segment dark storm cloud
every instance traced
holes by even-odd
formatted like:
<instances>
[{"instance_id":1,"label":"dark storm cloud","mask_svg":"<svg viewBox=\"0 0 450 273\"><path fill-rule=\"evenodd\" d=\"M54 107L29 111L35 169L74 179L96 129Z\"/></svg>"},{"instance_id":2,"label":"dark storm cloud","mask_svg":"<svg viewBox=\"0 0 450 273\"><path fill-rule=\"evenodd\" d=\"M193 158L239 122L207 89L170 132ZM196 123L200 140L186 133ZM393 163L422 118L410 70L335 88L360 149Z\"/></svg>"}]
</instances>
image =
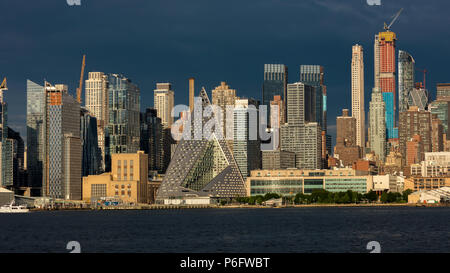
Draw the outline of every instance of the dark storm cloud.
<instances>
[{"instance_id":1,"label":"dark storm cloud","mask_svg":"<svg viewBox=\"0 0 450 273\"><path fill-rule=\"evenodd\" d=\"M429 69L427 84L434 95L436 82L450 81L447 65L450 60L448 49L450 45L449 19L450 1L382 0L382 6L368 6L365 0L277 0L235 0L227 1L205 0L164 0L159 1L137 0L130 1L120 0L81 0L81 6L68 6L65 0L3 0L0 4L1 11L0 76L8 76L10 89L7 94L11 127L19 129L25 137L26 78L41 84L44 78L52 83L64 83L69 85L70 92L74 92L78 82L82 52L87 54L87 71L98 71L123 73L139 85L142 96L142 108L153 105L153 90L156 82L173 82L177 103L187 103L187 78L193 76L197 78L196 87L204 86L209 90L226 80L231 87L237 89L238 95L260 98L263 63L283 63L289 66L289 82L298 81L299 64L320 64L325 66L328 93L329 123L334 125L336 116L344 108L350 108L350 77L351 45L358 43L363 45L365 53L366 113L373 83L373 38L375 33L382 30L384 20L388 21L401 7L406 8L393 28L398 35L398 48L408 51L416 58L417 67Z\"/></svg>"}]
</instances>

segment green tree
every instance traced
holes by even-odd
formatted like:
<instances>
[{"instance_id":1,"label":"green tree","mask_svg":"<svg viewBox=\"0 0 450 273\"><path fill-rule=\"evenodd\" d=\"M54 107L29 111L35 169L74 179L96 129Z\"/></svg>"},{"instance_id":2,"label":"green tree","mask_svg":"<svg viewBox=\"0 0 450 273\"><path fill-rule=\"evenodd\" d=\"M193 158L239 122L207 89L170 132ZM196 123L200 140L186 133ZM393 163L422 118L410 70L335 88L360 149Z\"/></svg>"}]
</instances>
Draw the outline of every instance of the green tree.
<instances>
[{"instance_id":1,"label":"green tree","mask_svg":"<svg viewBox=\"0 0 450 273\"><path fill-rule=\"evenodd\" d=\"M363 196L370 202L376 202L378 199L378 195L375 193L377 192L375 192L371 190L372 191L370 191Z\"/></svg>"},{"instance_id":2,"label":"green tree","mask_svg":"<svg viewBox=\"0 0 450 273\"><path fill-rule=\"evenodd\" d=\"M403 191L402 196L402 198L404 202L408 202L408 196L414 192L410 189L406 189L408 190Z\"/></svg>"}]
</instances>

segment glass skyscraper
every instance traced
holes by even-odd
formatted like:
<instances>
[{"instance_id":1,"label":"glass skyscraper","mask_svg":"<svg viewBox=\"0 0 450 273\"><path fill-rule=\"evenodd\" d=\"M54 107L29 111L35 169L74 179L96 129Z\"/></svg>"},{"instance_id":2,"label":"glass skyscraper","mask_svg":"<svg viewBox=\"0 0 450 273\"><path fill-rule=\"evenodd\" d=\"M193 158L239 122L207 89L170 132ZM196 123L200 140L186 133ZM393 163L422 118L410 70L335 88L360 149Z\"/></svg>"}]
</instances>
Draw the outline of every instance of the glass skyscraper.
<instances>
[{"instance_id":1,"label":"glass skyscraper","mask_svg":"<svg viewBox=\"0 0 450 273\"><path fill-rule=\"evenodd\" d=\"M3 99L3 92L4 91L0 90L0 145L0 182L0 186L9 187L13 186L12 181L7 179L6 175L6 169L10 163L6 153L8 149L7 144L6 144L8 136L7 117L7 103Z\"/></svg>"},{"instance_id":2,"label":"glass skyscraper","mask_svg":"<svg viewBox=\"0 0 450 273\"><path fill-rule=\"evenodd\" d=\"M47 130L46 147L47 155L44 166L44 171L48 176L43 185L43 195L48 197L73 200L81 200L82 196L81 187L82 150L80 136L80 104L72 96L68 94L68 89L66 85L58 84L54 86L46 83L45 90L47 101Z\"/></svg>"},{"instance_id":3,"label":"glass skyscraper","mask_svg":"<svg viewBox=\"0 0 450 273\"><path fill-rule=\"evenodd\" d=\"M157 110L153 108L147 108L145 113L141 113L141 150L145 152L149 156L148 165L148 169L153 171L157 171L162 173L165 171L164 156L164 150L169 151L168 147L163 147L163 126L161 120L161 118L157 117Z\"/></svg>"},{"instance_id":4,"label":"glass skyscraper","mask_svg":"<svg viewBox=\"0 0 450 273\"><path fill-rule=\"evenodd\" d=\"M398 69L399 102L399 112L403 112L408 110L408 103L410 92L414 89L415 65L415 61L412 56L408 53L400 50L399 52Z\"/></svg>"},{"instance_id":5,"label":"glass skyscraper","mask_svg":"<svg viewBox=\"0 0 450 273\"><path fill-rule=\"evenodd\" d=\"M43 169L46 156L45 148L46 138L46 99L44 87L37 84L27 79L27 160L28 184L36 195L40 195L40 191L42 187L45 176Z\"/></svg>"},{"instance_id":6,"label":"glass skyscraper","mask_svg":"<svg viewBox=\"0 0 450 273\"><path fill-rule=\"evenodd\" d=\"M237 99L234 111L234 130L233 153L234 157L243 177L249 176L251 170L257 169L261 169L261 159L260 142L257 136L257 132L251 132L252 127L251 122L258 119L258 102L252 99Z\"/></svg>"},{"instance_id":7,"label":"glass skyscraper","mask_svg":"<svg viewBox=\"0 0 450 273\"><path fill-rule=\"evenodd\" d=\"M274 98L274 96L279 95L284 102L285 100L287 90L288 72L287 66L283 64L264 64L264 78L262 94L262 105L267 105L267 123L270 124L270 103Z\"/></svg>"},{"instance_id":8,"label":"glass skyscraper","mask_svg":"<svg viewBox=\"0 0 450 273\"><path fill-rule=\"evenodd\" d=\"M98 144L98 133L97 128L99 128L97 124L97 118L92 115L89 111L84 108L81 108L81 114L80 118L81 132L82 156L82 176L95 175L101 173L102 169L102 154L101 149Z\"/></svg>"},{"instance_id":9,"label":"glass skyscraper","mask_svg":"<svg viewBox=\"0 0 450 273\"><path fill-rule=\"evenodd\" d=\"M324 70L322 66L318 65L300 65L300 82L304 83L311 86L315 88L314 97L313 101L315 102L313 109L314 121L318 123L322 130L326 131L325 126L324 119L323 121L325 111L323 98L325 89L324 86Z\"/></svg>"},{"instance_id":10,"label":"glass skyscraper","mask_svg":"<svg viewBox=\"0 0 450 273\"><path fill-rule=\"evenodd\" d=\"M398 128L395 128L395 115L394 110L395 112L394 105L394 93L392 92L385 92L381 94L385 103L385 113L386 129L386 133L387 139L397 139L398 137Z\"/></svg>"},{"instance_id":11,"label":"glass skyscraper","mask_svg":"<svg viewBox=\"0 0 450 273\"><path fill-rule=\"evenodd\" d=\"M109 74L108 79L109 87L108 91L109 105L109 118L108 123L109 145L110 154L121 153L136 153L140 147L140 92L137 86L130 79L118 74Z\"/></svg>"}]
</instances>

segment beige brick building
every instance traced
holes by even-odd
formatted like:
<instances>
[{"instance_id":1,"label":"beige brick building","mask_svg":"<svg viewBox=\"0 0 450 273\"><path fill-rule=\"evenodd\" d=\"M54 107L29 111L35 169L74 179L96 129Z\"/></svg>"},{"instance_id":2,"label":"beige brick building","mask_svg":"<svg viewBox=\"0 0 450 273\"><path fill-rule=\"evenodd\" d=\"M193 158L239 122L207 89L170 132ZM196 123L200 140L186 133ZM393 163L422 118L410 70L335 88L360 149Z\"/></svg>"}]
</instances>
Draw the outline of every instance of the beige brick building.
<instances>
[{"instance_id":1,"label":"beige brick building","mask_svg":"<svg viewBox=\"0 0 450 273\"><path fill-rule=\"evenodd\" d=\"M104 197L121 199L125 203L148 203L148 193L147 189L148 185L148 156L142 151L131 154L112 154L112 165L111 172L98 175L83 177L83 200L89 202L94 199L98 199Z\"/></svg>"}]
</instances>

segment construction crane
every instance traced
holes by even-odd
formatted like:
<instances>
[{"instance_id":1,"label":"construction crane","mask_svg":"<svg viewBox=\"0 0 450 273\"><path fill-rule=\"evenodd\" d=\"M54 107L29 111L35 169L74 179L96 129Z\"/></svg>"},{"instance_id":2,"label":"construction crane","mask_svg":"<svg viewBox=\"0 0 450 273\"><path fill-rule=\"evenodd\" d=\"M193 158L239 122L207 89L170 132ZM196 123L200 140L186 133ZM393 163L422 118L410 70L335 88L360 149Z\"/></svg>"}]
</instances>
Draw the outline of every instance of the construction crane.
<instances>
[{"instance_id":1,"label":"construction crane","mask_svg":"<svg viewBox=\"0 0 450 273\"><path fill-rule=\"evenodd\" d=\"M384 28L386 31L390 31L391 26L393 25L400 15L402 13L403 9L402 7L399 12L395 15L394 15L393 19L389 25L388 26L385 22L384 24Z\"/></svg>"},{"instance_id":2,"label":"construction crane","mask_svg":"<svg viewBox=\"0 0 450 273\"><path fill-rule=\"evenodd\" d=\"M7 85L7 78L5 77L0 85L0 103L4 102L3 101L3 91L4 91L8 90Z\"/></svg>"},{"instance_id":3,"label":"construction crane","mask_svg":"<svg viewBox=\"0 0 450 273\"><path fill-rule=\"evenodd\" d=\"M86 55L84 54L83 56L81 69L81 73L80 77L79 86L77 89L76 94L77 92L77 100L81 105L81 98L83 82L84 75L85 63L85 59Z\"/></svg>"},{"instance_id":4,"label":"construction crane","mask_svg":"<svg viewBox=\"0 0 450 273\"><path fill-rule=\"evenodd\" d=\"M422 72L423 74L423 86L425 90L426 88L426 75L428 71L425 69L417 69L416 67L416 70Z\"/></svg>"}]
</instances>

